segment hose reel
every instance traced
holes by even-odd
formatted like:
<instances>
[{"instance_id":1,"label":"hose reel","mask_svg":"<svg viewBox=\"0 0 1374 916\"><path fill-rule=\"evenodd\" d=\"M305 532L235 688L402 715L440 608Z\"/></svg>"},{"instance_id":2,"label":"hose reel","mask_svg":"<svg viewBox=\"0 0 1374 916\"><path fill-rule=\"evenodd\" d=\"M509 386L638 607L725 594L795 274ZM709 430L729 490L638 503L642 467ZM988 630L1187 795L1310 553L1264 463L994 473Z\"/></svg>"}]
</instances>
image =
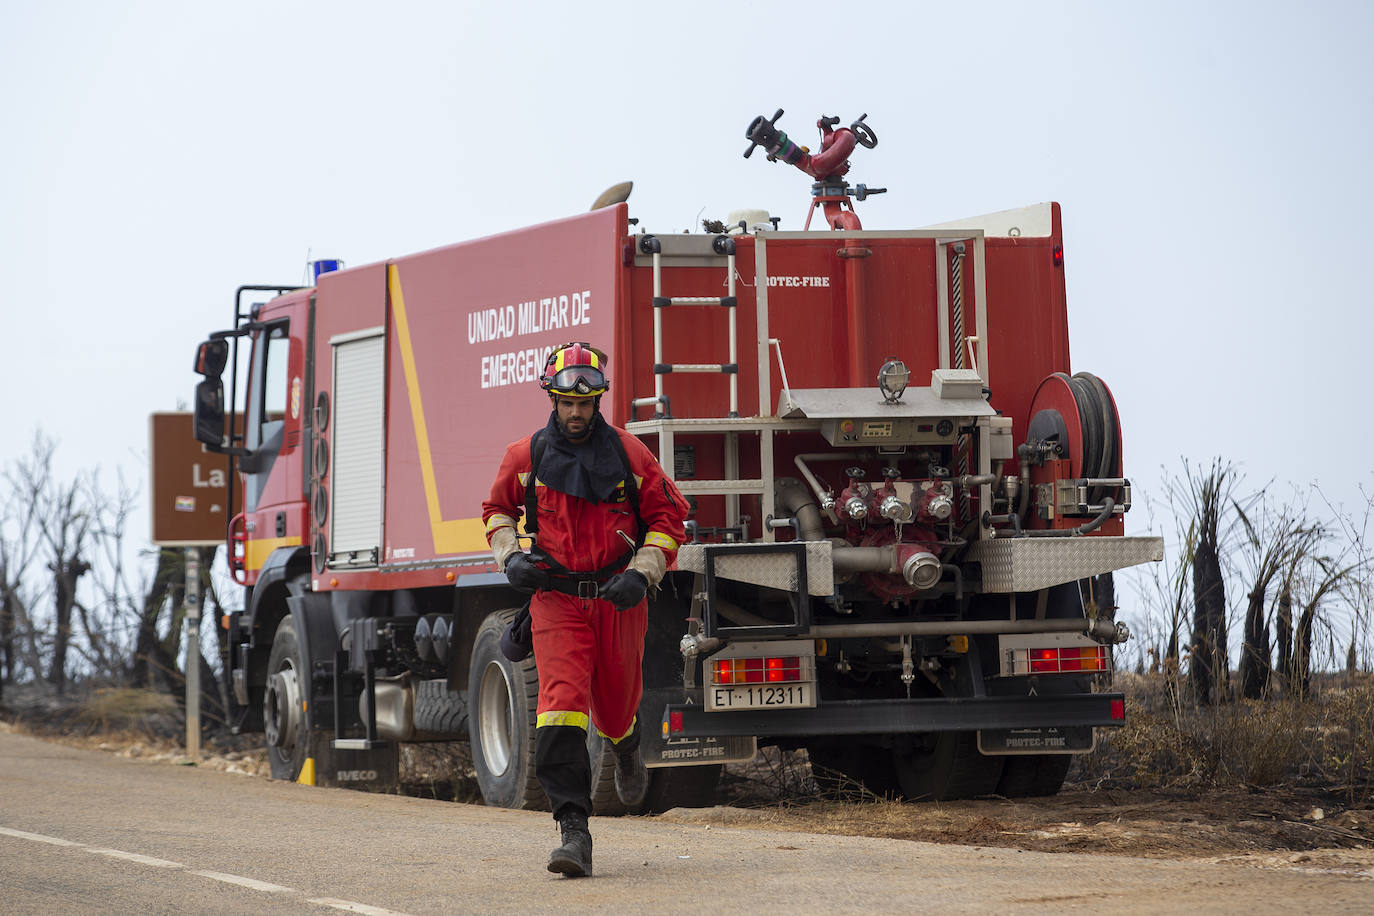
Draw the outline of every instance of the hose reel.
<instances>
[{"instance_id":1,"label":"hose reel","mask_svg":"<svg viewBox=\"0 0 1374 916\"><path fill-rule=\"evenodd\" d=\"M1121 428L1115 401L1105 383L1091 373L1081 372L1071 375L1058 371L1042 380L1033 399L1026 443L1042 462L1056 459L1068 461L1068 478L1094 480L1120 480L1122 475L1122 451ZM1099 506L1108 496L1121 503L1120 485L1094 484L1088 488L1088 503Z\"/></svg>"}]
</instances>

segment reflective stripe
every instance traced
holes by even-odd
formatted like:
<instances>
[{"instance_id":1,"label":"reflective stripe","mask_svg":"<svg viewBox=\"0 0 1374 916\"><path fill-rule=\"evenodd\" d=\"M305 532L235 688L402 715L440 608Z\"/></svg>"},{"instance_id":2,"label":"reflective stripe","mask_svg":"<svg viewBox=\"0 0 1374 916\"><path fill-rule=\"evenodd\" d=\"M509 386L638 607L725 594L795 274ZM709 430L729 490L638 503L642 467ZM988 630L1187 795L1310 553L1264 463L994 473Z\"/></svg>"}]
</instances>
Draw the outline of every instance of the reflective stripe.
<instances>
[{"instance_id":1,"label":"reflective stripe","mask_svg":"<svg viewBox=\"0 0 1374 916\"><path fill-rule=\"evenodd\" d=\"M637 716L632 722L630 728L621 736L617 738L611 738L599 729L596 731L601 737L609 739L613 744L617 744L629 737L634 732Z\"/></svg>"},{"instance_id":2,"label":"reflective stripe","mask_svg":"<svg viewBox=\"0 0 1374 916\"><path fill-rule=\"evenodd\" d=\"M669 535L656 531L651 531L646 536L644 542L645 546L654 546L664 550L674 550L678 549L678 545Z\"/></svg>"},{"instance_id":3,"label":"reflective stripe","mask_svg":"<svg viewBox=\"0 0 1374 916\"><path fill-rule=\"evenodd\" d=\"M571 726L578 727L586 731L589 723L588 713L569 711L548 711L537 715L537 728L548 726Z\"/></svg>"},{"instance_id":4,"label":"reflective stripe","mask_svg":"<svg viewBox=\"0 0 1374 916\"><path fill-rule=\"evenodd\" d=\"M530 477L532 472L518 472L517 478L521 486L526 486Z\"/></svg>"},{"instance_id":5,"label":"reflective stripe","mask_svg":"<svg viewBox=\"0 0 1374 916\"><path fill-rule=\"evenodd\" d=\"M501 527L505 527L516 528L516 521L512 517L500 514L497 514L490 517L486 523L485 530L489 533L494 530Z\"/></svg>"}]
</instances>

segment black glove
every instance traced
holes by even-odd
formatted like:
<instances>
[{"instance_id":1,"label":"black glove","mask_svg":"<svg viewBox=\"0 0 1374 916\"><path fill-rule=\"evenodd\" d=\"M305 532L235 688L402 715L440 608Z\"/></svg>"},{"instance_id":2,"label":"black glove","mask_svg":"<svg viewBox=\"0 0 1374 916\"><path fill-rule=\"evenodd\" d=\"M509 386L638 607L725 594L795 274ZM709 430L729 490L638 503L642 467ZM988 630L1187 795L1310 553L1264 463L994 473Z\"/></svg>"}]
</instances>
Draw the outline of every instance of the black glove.
<instances>
[{"instance_id":1,"label":"black glove","mask_svg":"<svg viewBox=\"0 0 1374 916\"><path fill-rule=\"evenodd\" d=\"M644 599L648 586L646 578L636 570L628 569L609 579L599 590L599 598L610 602L617 610L624 610L634 606Z\"/></svg>"},{"instance_id":2,"label":"black glove","mask_svg":"<svg viewBox=\"0 0 1374 916\"><path fill-rule=\"evenodd\" d=\"M511 585L516 588L530 590L534 590L548 586L548 573L540 569L526 553L517 551L510 556L505 566L505 572Z\"/></svg>"}]
</instances>

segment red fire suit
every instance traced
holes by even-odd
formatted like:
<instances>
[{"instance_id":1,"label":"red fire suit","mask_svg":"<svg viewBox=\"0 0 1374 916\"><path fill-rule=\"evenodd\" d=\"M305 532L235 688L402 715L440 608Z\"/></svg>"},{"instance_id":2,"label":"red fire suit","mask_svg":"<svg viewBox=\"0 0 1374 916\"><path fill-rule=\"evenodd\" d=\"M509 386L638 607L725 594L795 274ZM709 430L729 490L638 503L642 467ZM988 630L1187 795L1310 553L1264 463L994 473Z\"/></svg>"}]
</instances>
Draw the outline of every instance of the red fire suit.
<instances>
[{"instance_id":1,"label":"red fire suit","mask_svg":"<svg viewBox=\"0 0 1374 916\"><path fill-rule=\"evenodd\" d=\"M537 725L540 730L569 725L585 731L592 726L614 742L631 735L642 692L642 660L647 621L646 601L620 612L603 599L584 599L552 590L538 590L531 601L533 645L540 682ZM647 447L631 434L616 428L638 486L639 512L646 529L644 545L631 561L631 547L641 529L622 485L607 501L597 503L557 491L537 480L538 548L572 572L601 570L623 557L654 586L659 578L640 556L655 548L663 554L658 570L672 563L684 534L687 502ZM513 529L523 515L532 471L529 436L508 446L487 500L482 506L489 543L505 526Z\"/></svg>"}]
</instances>

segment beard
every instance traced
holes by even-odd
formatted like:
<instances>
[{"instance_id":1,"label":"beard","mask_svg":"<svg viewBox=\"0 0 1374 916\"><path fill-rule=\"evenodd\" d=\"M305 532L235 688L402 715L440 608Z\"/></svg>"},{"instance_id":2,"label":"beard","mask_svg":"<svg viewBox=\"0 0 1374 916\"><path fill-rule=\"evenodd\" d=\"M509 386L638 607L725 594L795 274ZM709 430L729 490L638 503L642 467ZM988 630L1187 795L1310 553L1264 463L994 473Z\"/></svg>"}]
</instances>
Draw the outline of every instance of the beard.
<instances>
[{"instance_id":1,"label":"beard","mask_svg":"<svg viewBox=\"0 0 1374 916\"><path fill-rule=\"evenodd\" d=\"M579 417L572 417L565 421L561 418L555 417L556 424L563 437L571 441L577 441L583 439L589 434L597 415L593 414L589 420L584 420Z\"/></svg>"}]
</instances>

